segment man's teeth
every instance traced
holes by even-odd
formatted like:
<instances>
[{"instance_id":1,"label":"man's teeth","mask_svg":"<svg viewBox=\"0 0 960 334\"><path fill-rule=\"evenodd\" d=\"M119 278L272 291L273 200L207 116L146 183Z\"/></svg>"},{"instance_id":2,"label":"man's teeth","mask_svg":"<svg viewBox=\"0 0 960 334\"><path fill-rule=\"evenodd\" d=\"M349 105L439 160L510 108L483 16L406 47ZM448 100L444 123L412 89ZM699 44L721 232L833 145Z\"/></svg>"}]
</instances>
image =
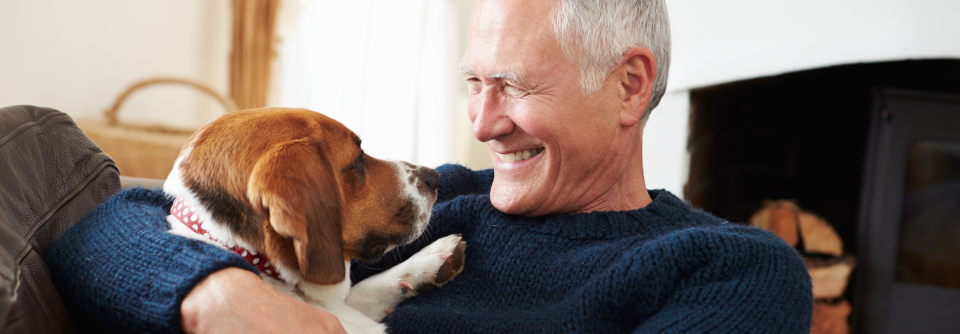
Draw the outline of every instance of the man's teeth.
<instances>
[{"instance_id":1,"label":"man's teeth","mask_svg":"<svg viewBox=\"0 0 960 334\"><path fill-rule=\"evenodd\" d=\"M545 149L542 148L533 149L504 154L496 153L500 160L508 163L513 162L521 161L529 158L535 156L540 153Z\"/></svg>"}]
</instances>

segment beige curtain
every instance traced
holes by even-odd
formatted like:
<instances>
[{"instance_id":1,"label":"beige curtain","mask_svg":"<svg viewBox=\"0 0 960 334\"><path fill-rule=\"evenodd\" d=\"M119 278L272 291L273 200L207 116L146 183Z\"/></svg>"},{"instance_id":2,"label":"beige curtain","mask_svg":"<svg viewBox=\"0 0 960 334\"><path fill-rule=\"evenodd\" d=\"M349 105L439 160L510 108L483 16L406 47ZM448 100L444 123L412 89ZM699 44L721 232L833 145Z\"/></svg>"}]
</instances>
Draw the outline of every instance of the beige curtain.
<instances>
[{"instance_id":1,"label":"beige curtain","mask_svg":"<svg viewBox=\"0 0 960 334\"><path fill-rule=\"evenodd\" d=\"M278 4L280 0L232 0L233 18L233 33L230 75L230 94L236 103L239 109L257 108L266 106L271 76L271 65L276 55L275 46L275 30Z\"/></svg>"}]
</instances>

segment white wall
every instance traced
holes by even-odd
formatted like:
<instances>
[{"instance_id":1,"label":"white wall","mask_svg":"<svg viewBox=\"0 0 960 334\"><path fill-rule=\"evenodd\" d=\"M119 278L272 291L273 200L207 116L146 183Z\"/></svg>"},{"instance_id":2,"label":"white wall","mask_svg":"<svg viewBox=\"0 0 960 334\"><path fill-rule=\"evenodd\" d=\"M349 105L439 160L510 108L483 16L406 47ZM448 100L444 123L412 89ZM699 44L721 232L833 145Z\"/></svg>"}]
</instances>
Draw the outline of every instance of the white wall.
<instances>
[{"instance_id":1,"label":"white wall","mask_svg":"<svg viewBox=\"0 0 960 334\"><path fill-rule=\"evenodd\" d=\"M69 0L0 0L0 106L28 104L50 107L66 112L75 118L98 118L124 88L135 81L154 76L175 76L201 81L224 93L227 89L230 25L229 2L225 0L174 0L152 1L102 0L73 1ZM215 117L222 110L211 100L187 88L161 87L135 93L120 111L122 119L135 122L153 122L186 128L195 128Z\"/></svg>"},{"instance_id":2,"label":"white wall","mask_svg":"<svg viewBox=\"0 0 960 334\"><path fill-rule=\"evenodd\" d=\"M960 1L944 0L859 0L855 1L819 0L757 0L711 1L672 0L668 2L673 41L673 52L667 96L651 116L644 135L645 174L649 188L665 188L679 195L687 176L688 162L684 145L687 135L688 89L757 77L840 64L921 58L960 58Z\"/></svg>"},{"instance_id":3,"label":"white wall","mask_svg":"<svg viewBox=\"0 0 960 334\"><path fill-rule=\"evenodd\" d=\"M668 92L649 120L644 136L645 172L649 188L665 188L679 195L688 173L686 145L689 89L726 82L845 63L916 58L947 57L960 58L960 1L948 0L893 1L761 0L709 1L668 0L673 36L673 55ZM151 1L105 0L70 1L66 0L4 0L0 2L0 105L32 104L57 108L79 118L98 117L127 84L142 78L159 75L175 75L200 80L225 93L227 88L229 45L229 0L179 0ZM221 113L215 104L184 88L153 89L134 96L121 112L128 120L160 122L182 127L196 127ZM448 161L464 163L475 168L490 166L484 147L473 139L466 113L466 92L454 65L450 67L450 149ZM473 0L448 0L452 8L449 18L450 50L448 64L456 64L462 56L467 19Z\"/></svg>"}]
</instances>

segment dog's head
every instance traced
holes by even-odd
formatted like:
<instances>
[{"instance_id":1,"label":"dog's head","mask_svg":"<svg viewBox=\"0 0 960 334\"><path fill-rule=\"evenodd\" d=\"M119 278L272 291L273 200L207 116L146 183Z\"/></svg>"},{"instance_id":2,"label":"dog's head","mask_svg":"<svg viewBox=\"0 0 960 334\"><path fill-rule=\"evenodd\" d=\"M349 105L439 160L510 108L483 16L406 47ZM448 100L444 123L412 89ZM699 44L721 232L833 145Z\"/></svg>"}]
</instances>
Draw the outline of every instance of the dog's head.
<instances>
[{"instance_id":1,"label":"dog's head","mask_svg":"<svg viewBox=\"0 0 960 334\"><path fill-rule=\"evenodd\" d=\"M379 160L364 154L359 137L337 121L316 112L300 109L267 108L232 112L197 130L184 147L176 167L184 185L220 225L254 248L265 251L268 258L279 267L299 272L306 281L318 284L340 283L346 277L344 261L353 258L372 260L381 256L392 247L412 242L424 231L429 220L431 207L436 198L439 176L434 170L405 163Z\"/></svg>"}]
</instances>

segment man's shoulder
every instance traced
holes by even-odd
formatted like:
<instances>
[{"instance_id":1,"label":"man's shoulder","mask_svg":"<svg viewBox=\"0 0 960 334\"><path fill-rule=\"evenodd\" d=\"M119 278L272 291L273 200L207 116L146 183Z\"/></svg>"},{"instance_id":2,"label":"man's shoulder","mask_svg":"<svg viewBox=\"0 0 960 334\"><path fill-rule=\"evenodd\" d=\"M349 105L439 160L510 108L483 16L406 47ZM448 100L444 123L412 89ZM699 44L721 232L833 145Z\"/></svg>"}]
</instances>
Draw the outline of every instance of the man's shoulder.
<instances>
[{"instance_id":1,"label":"man's shoulder","mask_svg":"<svg viewBox=\"0 0 960 334\"><path fill-rule=\"evenodd\" d=\"M646 218L646 220L654 220L663 227L664 232L675 232L683 229L696 227L709 228L713 228L729 224L729 222L710 213L694 207L666 190L661 189L648 191L652 201L648 206L636 211L641 218Z\"/></svg>"},{"instance_id":2,"label":"man's shoulder","mask_svg":"<svg viewBox=\"0 0 960 334\"><path fill-rule=\"evenodd\" d=\"M473 170L467 167L456 164L445 164L435 168L441 177L438 189L437 203L449 200L461 195L472 195L489 194L494 175L493 169Z\"/></svg>"},{"instance_id":3,"label":"man's shoulder","mask_svg":"<svg viewBox=\"0 0 960 334\"><path fill-rule=\"evenodd\" d=\"M704 239L705 242L711 242L715 240L722 240L725 242L735 244L750 244L757 247L756 251L763 251L771 249L776 249L790 253L795 253L795 250L774 234L768 231L759 228L737 223L724 222L718 225L708 224L700 225L678 230L671 233L671 237L680 237Z\"/></svg>"},{"instance_id":4,"label":"man's shoulder","mask_svg":"<svg viewBox=\"0 0 960 334\"><path fill-rule=\"evenodd\" d=\"M774 250L778 253L788 256L796 255L796 251L771 232L741 223L728 221L703 210L693 207L666 191L650 191L657 201L664 202L655 209L663 215L670 226L660 238L675 240L694 240L708 247L719 247L718 241L727 246L738 245L749 245L749 249L759 252L769 252Z\"/></svg>"},{"instance_id":5,"label":"man's shoulder","mask_svg":"<svg viewBox=\"0 0 960 334\"><path fill-rule=\"evenodd\" d=\"M473 179L485 180L488 179L492 180L494 172L493 168L475 170L459 164L444 164L437 167L436 170L441 176L452 180Z\"/></svg>"},{"instance_id":6,"label":"man's shoulder","mask_svg":"<svg viewBox=\"0 0 960 334\"><path fill-rule=\"evenodd\" d=\"M784 275L800 281L809 280L802 258L796 250L772 233L759 228L732 223L726 223L718 225L704 225L680 229L654 239L641 253L657 253L665 257L678 260L678 267L689 266L689 270L703 270L712 271L721 274L715 277L736 277L742 274L774 267Z\"/></svg>"}]
</instances>

